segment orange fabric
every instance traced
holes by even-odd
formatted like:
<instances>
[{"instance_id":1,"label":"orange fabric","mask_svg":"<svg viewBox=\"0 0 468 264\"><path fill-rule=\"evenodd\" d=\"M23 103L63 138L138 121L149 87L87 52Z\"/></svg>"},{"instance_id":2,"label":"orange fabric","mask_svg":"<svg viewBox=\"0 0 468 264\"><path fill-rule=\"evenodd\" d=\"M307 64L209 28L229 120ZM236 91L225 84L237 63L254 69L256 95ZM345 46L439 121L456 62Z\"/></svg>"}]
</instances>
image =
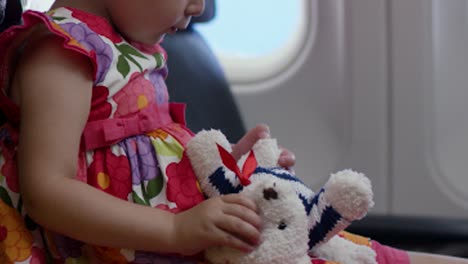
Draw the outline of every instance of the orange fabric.
<instances>
[{"instance_id":1,"label":"orange fabric","mask_svg":"<svg viewBox=\"0 0 468 264\"><path fill-rule=\"evenodd\" d=\"M371 241L369 238L358 235L353 234L345 231L343 231L339 233L339 237L340 236L348 240L360 245L364 245L370 247L371 245Z\"/></svg>"}]
</instances>

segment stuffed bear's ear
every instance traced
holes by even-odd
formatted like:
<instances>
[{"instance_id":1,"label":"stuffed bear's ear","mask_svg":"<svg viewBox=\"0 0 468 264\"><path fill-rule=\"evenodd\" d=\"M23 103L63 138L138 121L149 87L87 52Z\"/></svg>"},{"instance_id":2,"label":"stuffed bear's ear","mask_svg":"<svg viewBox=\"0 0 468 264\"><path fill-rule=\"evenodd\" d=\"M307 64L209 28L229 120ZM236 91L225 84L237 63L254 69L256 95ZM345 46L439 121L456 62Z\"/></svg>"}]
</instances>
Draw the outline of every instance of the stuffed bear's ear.
<instances>
[{"instance_id":1,"label":"stuffed bear's ear","mask_svg":"<svg viewBox=\"0 0 468 264\"><path fill-rule=\"evenodd\" d=\"M281 152L276 139L270 138L265 138L257 141L253 147L253 151L254 153L259 167L270 168L278 167L278 160L280 156ZM246 154L240 159L239 163L241 168L248 154Z\"/></svg>"},{"instance_id":2,"label":"stuffed bear's ear","mask_svg":"<svg viewBox=\"0 0 468 264\"><path fill-rule=\"evenodd\" d=\"M202 185L205 179L216 171L219 167L223 166L218 149L217 143L218 144L229 152L232 152L232 147L222 132L218 130L204 130L197 133L187 144L186 151L196 175Z\"/></svg>"}]
</instances>

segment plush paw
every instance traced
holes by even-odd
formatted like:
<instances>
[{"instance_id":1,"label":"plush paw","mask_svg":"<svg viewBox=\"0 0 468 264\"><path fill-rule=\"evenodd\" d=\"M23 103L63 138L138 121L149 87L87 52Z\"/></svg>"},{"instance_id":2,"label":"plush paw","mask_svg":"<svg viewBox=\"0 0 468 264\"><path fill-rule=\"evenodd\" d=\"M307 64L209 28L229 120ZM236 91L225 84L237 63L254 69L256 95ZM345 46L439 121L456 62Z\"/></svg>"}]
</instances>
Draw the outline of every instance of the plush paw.
<instances>
[{"instance_id":1,"label":"plush paw","mask_svg":"<svg viewBox=\"0 0 468 264\"><path fill-rule=\"evenodd\" d=\"M363 218L367 213L370 208L374 205L372 188L370 180L367 177L360 173L355 172L351 170L344 170L332 175L324 187L325 191L325 198L335 210L343 216L346 220L351 221L357 220Z\"/></svg>"},{"instance_id":2,"label":"plush paw","mask_svg":"<svg viewBox=\"0 0 468 264\"><path fill-rule=\"evenodd\" d=\"M352 264L377 264L376 257L376 253L370 248L366 246L356 244L343 238L338 236L334 236L327 242L316 247L312 252L313 255L322 258L335 262L341 263Z\"/></svg>"},{"instance_id":3,"label":"plush paw","mask_svg":"<svg viewBox=\"0 0 468 264\"><path fill-rule=\"evenodd\" d=\"M270 138L264 138L266 139L261 139L253 146L253 150L255 154L258 164L258 166L267 168L271 168L278 167L278 162L281 152L281 150L278 145L276 139Z\"/></svg>"},{"instance_id":4,"label":"plush paw","mask_svg":"<svg viewBox=\"0 0 468 264\"><path fill-rule=\"evenodd\" d=\"M377 264L375 251L370 248L366 246L360 246L355 249L354 253L351 257L351 261L353 261L353 263L368 264Z\"/></svg>"}]
</instances>

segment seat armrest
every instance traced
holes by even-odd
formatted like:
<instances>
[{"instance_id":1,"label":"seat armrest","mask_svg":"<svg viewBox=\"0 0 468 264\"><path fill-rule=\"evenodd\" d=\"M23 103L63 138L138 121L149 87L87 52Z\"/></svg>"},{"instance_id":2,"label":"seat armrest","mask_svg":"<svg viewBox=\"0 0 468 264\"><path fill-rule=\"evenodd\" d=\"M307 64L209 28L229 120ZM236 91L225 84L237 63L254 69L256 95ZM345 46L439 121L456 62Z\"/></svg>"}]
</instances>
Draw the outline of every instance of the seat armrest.
<instances>
[{"instance_id":1,"label":"seat armrest","mask_svg":"<svg viewBox=\"0 0 468 264\"><path fill-rule=\"evenodd\" d=\"M402 216L370 215L365 218L352 224L347 231L357 234L370 237L374 240L384 244L408 250L420 251L453 255L463 257L468 257L468 221L460 219L437 218Z\"/></svg>"}]
</instances>

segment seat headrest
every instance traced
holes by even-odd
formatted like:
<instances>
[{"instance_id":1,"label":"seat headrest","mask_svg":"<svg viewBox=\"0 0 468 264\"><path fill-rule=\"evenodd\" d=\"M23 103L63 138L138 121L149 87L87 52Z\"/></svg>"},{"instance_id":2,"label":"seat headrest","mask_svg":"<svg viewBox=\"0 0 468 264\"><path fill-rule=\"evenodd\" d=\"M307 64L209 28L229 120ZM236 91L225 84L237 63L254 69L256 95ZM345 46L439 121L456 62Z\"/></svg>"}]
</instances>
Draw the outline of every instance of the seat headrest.
<instances>
[{"instance_id":1,"label":"seat headrest","mask_svg":"<svg viewBox=\"0 0 468 264\"><path fill-rule=\"evenodd\" d=\"M211 20L215 17L215 0L205 0L205 8L204 12L201 16L197 17L195 17L192 19L192 23L200 23L207 22Z\"/></svg>"}]
</instances>

